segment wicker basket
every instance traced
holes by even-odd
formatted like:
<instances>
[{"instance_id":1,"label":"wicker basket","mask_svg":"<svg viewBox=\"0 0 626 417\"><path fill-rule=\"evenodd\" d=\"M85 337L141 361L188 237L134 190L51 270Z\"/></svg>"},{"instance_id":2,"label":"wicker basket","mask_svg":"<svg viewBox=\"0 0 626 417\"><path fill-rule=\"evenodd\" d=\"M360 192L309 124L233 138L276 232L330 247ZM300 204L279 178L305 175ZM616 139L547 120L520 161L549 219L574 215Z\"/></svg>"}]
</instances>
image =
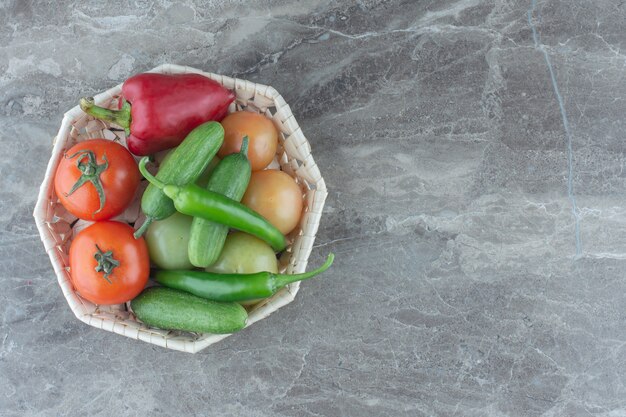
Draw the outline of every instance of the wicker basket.
<instances>
[{"instance_id":1,"label":"wicker basket","mask_svg":"<svg viewBox=\"0 0 626 417\"><path fill-rule=\"evenodd\" d=\"M40 191L34 213L36 223L46 250L49 255L63 293L76 317L89 325L122 335L172 349L195 353L229 335L199 334L152 329L137 320L126 304L107 306L99 306L81 298L74 290L69 273L68 250L74 233L89 223L81 221L66 211L59 202L54 191L53 178L58 164L65 151L77 142L91 138L101 137L126 143L123 130L108 125L86 114L77 106L66 113L54 143L52 153ZM327 193L324 181L312 157L310 146L289 107L279 93L272 87L210 73L187 67L166 64L149 71L160 73L198 73L215 80L236 93L236 99L229 109L230 112L243 109L264 114L272 119L279 130L279 144L276 157L270 168L280 169L294 177L301 188L305 199L305 209L299 225L288 237L290 244L279 261L280 272L293 273L304 272L310 255ZM271 297L249 308L247 327L294 300L300 284L294 282ZM96 105L115 108L121 89L121 84L95 96ZM138 191L137 198L125 212L115 219L131 223L141 219Z\"/></svg>"}]
</instances>

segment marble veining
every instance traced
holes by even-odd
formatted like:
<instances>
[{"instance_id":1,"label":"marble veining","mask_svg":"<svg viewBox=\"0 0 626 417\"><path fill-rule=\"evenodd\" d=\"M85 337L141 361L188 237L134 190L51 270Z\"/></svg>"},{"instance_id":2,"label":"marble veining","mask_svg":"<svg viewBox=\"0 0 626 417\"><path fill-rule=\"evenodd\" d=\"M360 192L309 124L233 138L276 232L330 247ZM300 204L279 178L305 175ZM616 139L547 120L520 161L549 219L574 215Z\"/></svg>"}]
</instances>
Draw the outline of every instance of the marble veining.
<instances>
[{"instance_id":1,"label":"marble veining","mask_svg":"<svg viewBox=\"0 0 626 417\"><path fill-rule=\"evenodd\" d=\"M626 31L626 3L613 0L319 0L29 1L0 1L0 310L0 416L317 416L626 417L626 146ZM85 326L73 316L62 295L32 219L36 195L63 113L81 98L109 88L131 75L169 61L273 85L290 105L311 145L330 192L309 265L319 265L330 250L337 258L329 273L303 284L296 300L265 320L195 356L171 351Z\"/></svg>"},{"instance_id":2,"label":"marble veining","mask_svg":"<svg viewBox=\"0 0 626 417\"><path fill-rule=\"evenodd\" d=\"M568 166L567 189L567 193L572 205L572 211L575 221L575 226L576 256L580 256L582 252L582 245L580 237L580 218L573 189L572 142L569 122L563 99L559 89L554 70L550 57L544 47L540 42L540 38L536 26L533 22L533 15L537 7L537 0L531 0L531 7L528 12L528 21L532 31L533 40L536 48L540 50L544 56L549 72L552 84L562 118L564 131L567 143L567 156Z\"/></svg>"}]
</instances>

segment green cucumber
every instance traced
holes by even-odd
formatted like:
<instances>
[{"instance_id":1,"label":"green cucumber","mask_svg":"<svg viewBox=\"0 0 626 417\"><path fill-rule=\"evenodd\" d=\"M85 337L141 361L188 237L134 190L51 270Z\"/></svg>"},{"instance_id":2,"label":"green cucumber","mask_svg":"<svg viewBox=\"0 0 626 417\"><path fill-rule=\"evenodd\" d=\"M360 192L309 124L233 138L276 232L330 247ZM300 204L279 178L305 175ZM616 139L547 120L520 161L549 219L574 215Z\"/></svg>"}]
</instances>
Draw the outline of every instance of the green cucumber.
<instances>
[{"instance_id":1,"label":"green cucumber","mask_svg":"<svg viewBox=\"0 0 626 417\"><path fill-rule=\"evenodd\" d=\"M248 147L248 136L243 139L240 152L226 156L216 167L210 177L206 188L211 191L219 193L239 202L242 198L248 185L251 175L251 166L247 157ZM216 262L219 257L223 247L229 230L227 226L196 217L192 222L188 247L189 260L196 267L207 267Z\"/></svg>"},{"instance_id":2,"label":"green cucumber","mask_svg":"<svg viewBox=\"0 0 626 417\"><path fill-rule=\"evenodd\" d=\"M202 333L224 334L233 333L245 327L248 312L239 304L234 302L220 302L212 301L181 291L163 287L152 287L145 290L131 302L131 308L138 319L149 326L169 330L178 330Z\"/></svg>"},{"instance_id":3,"label":"green cucumber","mask_svg":"<svg viewBox=\"0 0 626 417\"><path fill-rule=\"evenodd\" d=\"M207 167L198 178L195 183L201 187L206 188L209 179L211 174L217 165L221 160L218 156L214 156L209 163ZM168 159L173 155L174 150L172 150L163 157L159 163L159 166L164 165Z\"/></svg>"},{"instance_id":4,"label":"green cucumber","mask_svg":"<svg viewBox=\"0 0 626 417\"><path fill-rule=\"evenodd\" d=\"M195 182L207 167L222 145L224 138L224 130L220 123L212 121L200 125L190 132L180 145L171 152L159 168L156 178L165 183L183 186ZM142 196L141 205L142 210L146 216L146 220L143 224L135 233L136 238L142 235L152 221L165 219L175 213L175 208L171 199L155 186L149 185Z\"/></svg>"},{"instance_id":5,"label":"green cucumber","mask_svg":"<svg viewBox=\"0 0 626 417\"><path fill-rule=\"evenodd\" d=\"M218 156L214 156L216 157L213 157L205 170L199 177L196 181L196 184L201 187L205 188L207 186L210 176L217 165L220 161L221 160Z\"/></svg>"}]
</instances>

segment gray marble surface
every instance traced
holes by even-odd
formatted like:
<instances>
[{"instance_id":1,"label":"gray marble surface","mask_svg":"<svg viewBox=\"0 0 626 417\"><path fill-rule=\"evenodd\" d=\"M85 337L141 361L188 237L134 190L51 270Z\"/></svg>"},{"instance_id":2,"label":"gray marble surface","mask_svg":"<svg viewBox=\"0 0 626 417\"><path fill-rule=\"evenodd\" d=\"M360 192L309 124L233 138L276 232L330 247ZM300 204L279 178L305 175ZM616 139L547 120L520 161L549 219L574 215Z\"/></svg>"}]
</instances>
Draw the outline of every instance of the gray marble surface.
<instances>
[{"instance_id":1,"label":"gray marble surface","mask_svg":"<svg viewBox=\"0 0 626 417\"><path fill-rule=\"evenodd\" d=\"M203 1L107 2L0 1L0 416L520 416L626 416L626 145L626 2L615 0L519 0ZM74 318L61 293L30 214L62 115L82 96L104 90L131 75L167 61L274 85L285 96L309 139L330 192L311 262L315 266L332 250L337 254L335 266L323 277L303 284L297 300L262 322L196 355L173 352L89 327Z\"/></svg>"}]
</instances>

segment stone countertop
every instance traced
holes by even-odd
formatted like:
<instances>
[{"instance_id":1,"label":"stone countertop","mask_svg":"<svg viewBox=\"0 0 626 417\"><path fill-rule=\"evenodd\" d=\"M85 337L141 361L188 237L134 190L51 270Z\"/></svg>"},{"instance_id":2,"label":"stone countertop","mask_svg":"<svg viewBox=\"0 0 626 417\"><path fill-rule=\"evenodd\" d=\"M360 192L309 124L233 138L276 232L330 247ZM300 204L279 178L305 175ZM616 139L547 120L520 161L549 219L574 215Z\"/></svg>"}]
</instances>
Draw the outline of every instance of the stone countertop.
<instances>
[{"instance_id":1,"label":"stone countertop","mask_svg":"<svg viewBox=\"0 0 626 417\"><path fill-rule=\"evenodd\" d=\"M0 253L0 415L5 416L412 416L626 416L626 209L625 205L626 3L613 0L584 0L292 1L136 1L129 7L119 2L31 2L16 0L0 5ZM270 84L286 98L309 140L330 192L310 264L318 265L330 250L337 254L335 266L324 276L303 284L295 302L246 330L196 355L171 351L86 326L74 317L61 293L31 216L61 116L82 96L93 94L167 61Z\"/></svg>"}]
</instances>

